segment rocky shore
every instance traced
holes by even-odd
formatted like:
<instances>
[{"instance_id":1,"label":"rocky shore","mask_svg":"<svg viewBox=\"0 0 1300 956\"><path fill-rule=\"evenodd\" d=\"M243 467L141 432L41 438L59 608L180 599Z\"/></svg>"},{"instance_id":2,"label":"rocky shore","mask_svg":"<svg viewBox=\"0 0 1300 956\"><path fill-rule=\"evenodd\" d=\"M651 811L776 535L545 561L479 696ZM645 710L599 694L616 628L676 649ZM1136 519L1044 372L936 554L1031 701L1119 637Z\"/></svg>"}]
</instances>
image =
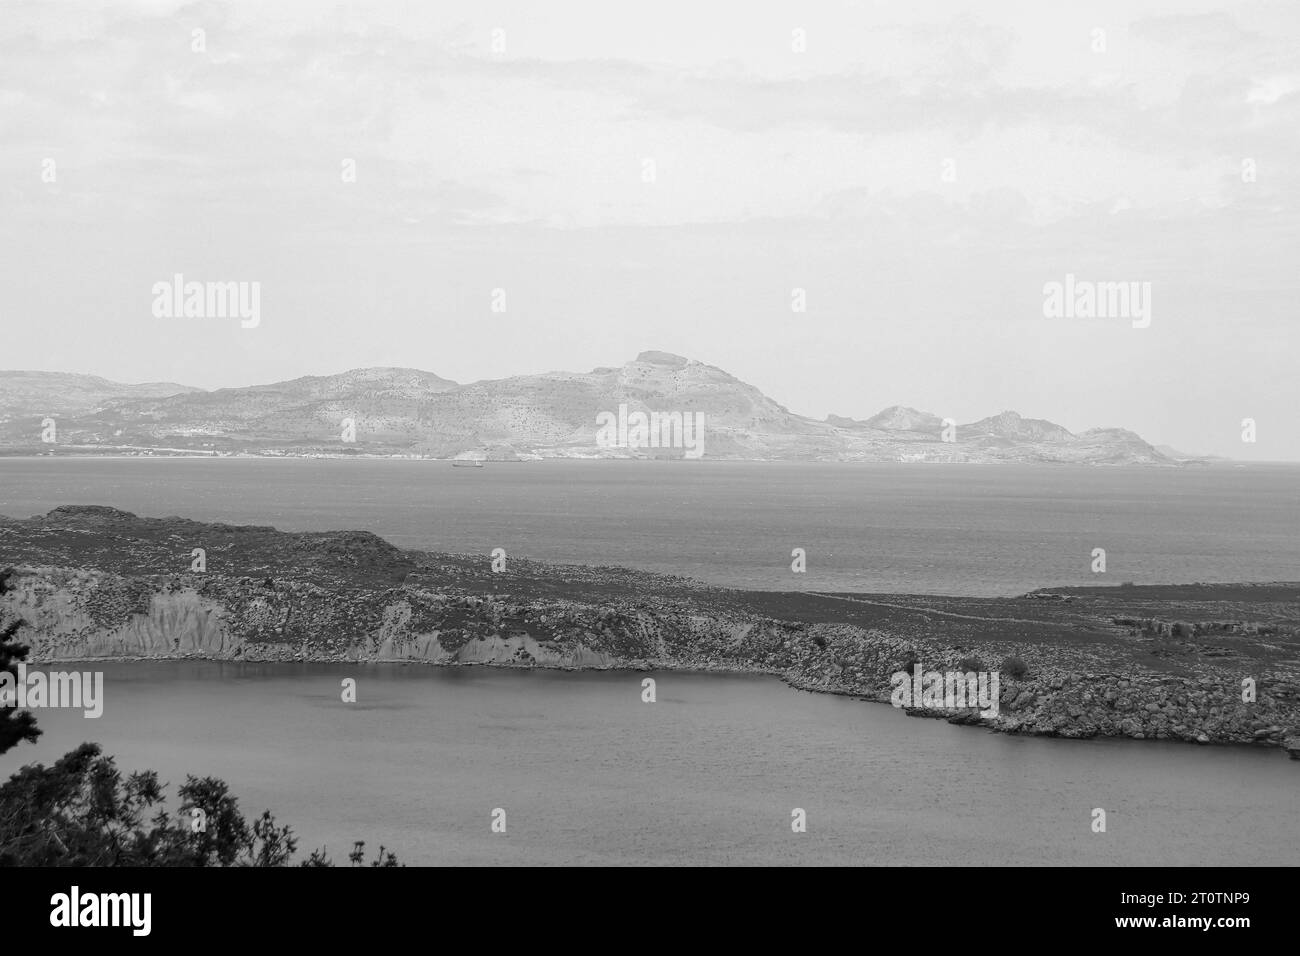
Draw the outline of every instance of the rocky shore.
<instances>
[{"instance_id":1,"label":"rocky shore","mask_svg":"<svg viewBox=\"0 0 1300 956\"><path fill-rule=\"evenodd\" d=\"M728 670L779 675L794 687L888 702L897 671L998 671L1000 678L996 716L968 708L909 708L909 712L1005 732L1074 738L1106 736L1279 747L1300 758L1300 584L1058 589L1004 599L731 591L624 569L543 565L510 559L506 572L493 573L490 557L401 551L367 532L291 534L264 527L203 524L178 518L150 519L99 506L66 506L29 520L0 519L0 568L12 568L0 615L21 618L32 662L188 658L246 661L398 662L539 667ZM195 549L203 552L203 570L195 570Z\"/></svg>"}]
</instances>

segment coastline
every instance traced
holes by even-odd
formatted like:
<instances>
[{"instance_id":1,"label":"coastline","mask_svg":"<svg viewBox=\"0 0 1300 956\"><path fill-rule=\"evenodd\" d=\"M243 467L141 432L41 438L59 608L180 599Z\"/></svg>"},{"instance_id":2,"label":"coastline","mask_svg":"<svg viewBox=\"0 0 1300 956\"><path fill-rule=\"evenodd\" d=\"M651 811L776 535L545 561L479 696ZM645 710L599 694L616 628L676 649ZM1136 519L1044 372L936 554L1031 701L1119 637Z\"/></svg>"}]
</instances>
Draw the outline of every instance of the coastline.
<instances>
[{"instance_id":1,"label":"coastline","mask_svg":"<svg viewBox=\"0 0 1300 956\"><path fill-rule=\"evenodd\" d=\"M1233 459L1192 458L1142 462L1036 457L977 457L958 459L938 457L754 457L734 455L719 455L697 459L672 458L633 454L621 455L597 454L551 455L523 453L513 458L484 458L484 464L496 466L558 461L604 462L608 461L684 463L688 461L715 463L735 462L773 464L878 464L913 465L1078 466L1109 468L1177 468L1200 465L1298 464L1292 461L1258 462ZM276 454L245 451L224 453L145 446L138 452L103 452L77 449L45 454L0 450L0 460L101 459L105 460L174 459L201 460L264 460L401 461L442 463L467 460L454 457L434 457L400 453L342 453L316 452L293 454Z\"/></svg>"},{"instance_id":2,"label":"coastline","mask_svg":"<svg viewBox=\"0 0 1300 956\"><path fill-rule=\"evenodd\" d=\"M268 527L207 524L178 518L149 519L101 506L67 506L30 520L0 519L0 569L14 568L0 613L26 621L19 638L31 647L30 665L151 660L423 664L576 670L672 671L777 676L794 689L889 702L892 676L900 671L1000 673L996 715L967 707L905 707L906 712L1007 733L1076 738L1109 736L1272 747L1300 755L1300 583L1046 589L1013 598L947 598L931 595L737 591L647 572L514 561L510 576L497 575L477 556L403 551L366 532L284 533ZM220 555L223 572L190 570L186 541Z\"/></svg>"},{"instance_id":3,"label":"coastline","mask_svg":"<svg viewBox=\"0 0 1300 956\"><path fill-rule=\"evenodd\" d=\"M47 668L55 664L90 665L108 663L142 663L189 662L269 664L393 665L435 668L481 668L512 671L554 671L576 673L680 673L696 675L731 675L775 678L793 691L843 697L866 703L892 706L888 695L873 695L857 690L822 685L793 674L769 668L739 664L679 664L674 662L630 661L588 666L502 661L413 660L408 658L375 658L360 660L333 657L239 658L190 653L173 655L32 659L28 665L34 669ZM1050 727L1005 726L995 719L981 718L974 708L954 710L922 707L894 707L909 717L938 720L997 733L1018 734L1063 739L1091 739L1095 737L1226 747L1258 748L1262 746L1282 748L1294 759L1300 760L1300 747L1277 735L1248 739L1190 739L1179 736L1131 734L1127 733L1088 735L1055 733Z\"/></svg>"}]
</instances>

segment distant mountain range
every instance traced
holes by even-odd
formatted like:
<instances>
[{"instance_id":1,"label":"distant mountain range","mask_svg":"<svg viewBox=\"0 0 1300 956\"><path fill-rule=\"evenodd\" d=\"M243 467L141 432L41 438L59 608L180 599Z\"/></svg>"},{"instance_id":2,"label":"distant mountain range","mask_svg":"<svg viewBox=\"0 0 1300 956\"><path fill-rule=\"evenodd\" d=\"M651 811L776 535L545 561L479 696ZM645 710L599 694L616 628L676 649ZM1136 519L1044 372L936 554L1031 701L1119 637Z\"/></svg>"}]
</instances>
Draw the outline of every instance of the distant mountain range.
<instances>
[{"instance_id":1,"label":"distant mountain range","mask_svg":"<svg viewBox=\"0 0 1300 956\"><path fill-rule=\"evenodd\" d=\"M174 384L123 385L87 375L0 370L0 453L178 453L289 455L387 455L504 460L540 458L684 457L681 426L703 418L703 458L855 461L1072 462L1103 464L1173 464L1178 461L1124 428L1098 428L1074 434L1061 426L1008 411L975 422L955 425L931 413L894 405L863 421L832 415L822 422L797 414L719 368L668 353L649 351L620 367L601 367L585 373L555 372L460 384L425 371L400 368L369 368L255 386L208 391ZM673 430L657 428L660 419L673 414ZM602 430L602 415L620 425Z\"/></svg>"},{"instance_id":2,"label":"distant mountain range","mask_svg":"<svg viewBox=\"0 0 1300 956\"><path fill-rule=\"evenodd\" d=\"M162 398L203 390L173 383L154 383L127 385L92 376L68 373L20 371L0 371L0 419L28 415L75 415L101 407L113 400L137 398Z\"/></svg>"}]
</instances>

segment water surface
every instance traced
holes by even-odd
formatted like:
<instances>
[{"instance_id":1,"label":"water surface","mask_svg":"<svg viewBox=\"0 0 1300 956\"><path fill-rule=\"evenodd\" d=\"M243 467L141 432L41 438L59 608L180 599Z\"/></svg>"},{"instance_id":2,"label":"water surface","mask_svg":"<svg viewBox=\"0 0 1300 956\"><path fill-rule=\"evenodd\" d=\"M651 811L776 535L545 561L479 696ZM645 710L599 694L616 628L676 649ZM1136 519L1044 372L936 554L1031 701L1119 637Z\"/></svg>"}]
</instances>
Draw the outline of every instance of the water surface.
<instances>
[{"instance_id":1,"label":"water surface","mask_svg":"<svg viewBox=\"0 0 1300 956\"><path fill-rule=\"evenodd\" d=\"M881 864L1248 865L1300 863L1299 764L1274 751L1129 740L1070 741L1015 737L905 716L889 706L792 690L774 678L657 672L658 703L641 702L642 673L534 671L387 665L258 665L206 662L105 663L105 716L91 721L66 711L41 711L42 740L0 756L0 776L38 759L48 762L85 739L97 740L126 770L153 767L176 786L188 771L227 779L247 815L269 808L300 835L304 849L325 844L342 860L353 838L396 848L404 861L423 864ZM358 703L340 701L342 678L358 678ZM791 810L807 811L808 832L791 833ZM1092 809L1107 810L1107 833L1091 832ZM506 810L507 834L489 830L494 808Z\"/></svg>"},{"instance_id":2,"label":"water surface","mask_svg":"<svg viewBox=\"0 0 1300 956\"><path fill-rule=\"evenodd\" d=\"M922 464L570 461L489 464L483 469L456 468L439 461L283 459L36 459L0 459L0 513L22 518L67 503L108 504L151 517L175 514L202 520L273 525L284 530L369 529L401 547L488 554L499 546L514 555L547 562L619 565L678 574L743 588L902 592L998 596L1050 585L1300 580L1300 466L1230 466L1167 468ZM791 551L798 546L807 551L807 574L791 574ZM1107 550L1107 573L1091 573L1092 549Z\"/></svg>"}]
</instances>

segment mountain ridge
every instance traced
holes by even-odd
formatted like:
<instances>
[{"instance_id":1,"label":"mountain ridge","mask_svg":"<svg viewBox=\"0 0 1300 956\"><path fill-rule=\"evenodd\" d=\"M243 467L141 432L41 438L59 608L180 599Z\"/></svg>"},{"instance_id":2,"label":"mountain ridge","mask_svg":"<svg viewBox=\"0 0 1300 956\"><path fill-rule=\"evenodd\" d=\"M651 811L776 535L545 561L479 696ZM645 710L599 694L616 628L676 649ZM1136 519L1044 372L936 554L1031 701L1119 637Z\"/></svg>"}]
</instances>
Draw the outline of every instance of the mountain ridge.
<instances>
[{"instance_id":1,"label":"mountain ridge","mask_svg":"<svg viewBox=\"0 0 1300 956\"><path fill-rule=\"evenodd\" d=\"M555 371L460 383L417 368L375 366L263 384L207 390L169 383L128 385L71 373L0 372L0 451L74 451L82 453L164 449L215 454L317 455L324 454L453 458L471 455L490 459L700 457L742 459L868 461L1024 461L1170 465L1176 462L1131 431L1114 427L1074 433L1057 424L1007 411L962 425L910 406L892 405L863 421L831 414L821 421L795 412L721 368L669 352L647 349L622 366L600 366L588 372ZM48 416L56 419L59 438L41 448L39 422ZM54 395L72 376L81 387ZM699 454L690 454L689 440L700 439ZM602 431L601 420L619 423Z\"/></svg>"},{"instance_id":2,"label":"mountain ridge","mask_svg":"<svg viewBox=\"0 0 1300 956\"><path fill-rule=\"evenodd\" d=\"M121 383L98 376L80 373L27 370L0 370L0 414L20 410L51 414L93 407L106 401L123 397L167 397L172 395L202 391L194 387L169 382Z\"/></svg>"}]
</instances>

